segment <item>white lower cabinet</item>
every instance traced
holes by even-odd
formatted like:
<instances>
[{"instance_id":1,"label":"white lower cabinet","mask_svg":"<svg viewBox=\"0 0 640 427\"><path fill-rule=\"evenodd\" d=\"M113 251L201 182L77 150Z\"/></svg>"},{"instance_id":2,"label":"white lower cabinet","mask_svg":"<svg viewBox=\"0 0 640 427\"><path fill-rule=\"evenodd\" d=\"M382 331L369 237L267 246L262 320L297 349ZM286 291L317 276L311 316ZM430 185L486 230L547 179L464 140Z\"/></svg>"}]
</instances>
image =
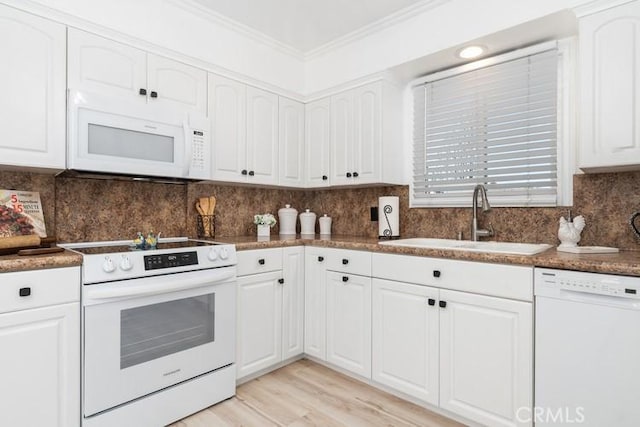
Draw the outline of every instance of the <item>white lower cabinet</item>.
<instances>
[{"instance_id":1,"label":"white lower cabinet","mask_svg":"<svg viewBox=\"0 0 640 427\"><path fill-rule=\"evenodd\" d=\"M326 283L327 249L312 247L305 247L305 274L304 297L305 301L304 308L304 353L311 356L326 361Z\"/></svg>"},{"instance_id":2,"label":"white lower cabinet","mask_svg":"<svg viewBox=\"0 0 640 427\"><path fill-rule=\"evenodd\" d=\"M371 278L339 272L328 271L326 277L327 300L326 304L327 322L326 342L327 348L327 362L348 370L364 377L371 378Z\"/></svg>"},{"instance_id":3,"label":"white lower cabinet","mask_svg":"<svg viewBox=\"0 0 640 427\"><path fill-rule=\"evenodd\" d=\"M243 251L238 252L237 311L237 335L236 362L237 378L243 378L276 365L285 360L303 353L303 312L304 296L303 292L304 266L303 261L304 247L299 247L283 248Z\"/></svg>"},{"instance_id":4,"label":"white lower cabinet","mask_svg":"<svg viewBox=\"0 0 640 427\"><path fill-rule=\"evenodd\" d=\"M373 338L372 379L430 404L439 405L439 314L437 304L439 289L424 286L373 278L372 287L372 305L373 315L372 332Z\"/></svg>"},{"instance_id":5,"label":"white lower cabinet","mask_svg":"<svg viewBox=\"0 0 640 427\"><path fill-rule=\"evenodd\" d=\"M1 289L0 294L0 346L0 426L37 426L72 427L80 425L80 275L78 267L0 274Z\"/></svg>"},{"instance_id":6,"label":"white lower cabinet","mask_svg":"<svg viewBox=\"0 0 640 427\"><path fill-rule=\"evenodd\" d=\"M517 413L527 414L532 402L533 330L531 303L446 290L440 290L440 301L446 305L440 309L440 407L485 425L494 426L526 426L532 423L524 421L529 417L522 417L523 421L518 420Z\"/></svg>"}]
</instances>

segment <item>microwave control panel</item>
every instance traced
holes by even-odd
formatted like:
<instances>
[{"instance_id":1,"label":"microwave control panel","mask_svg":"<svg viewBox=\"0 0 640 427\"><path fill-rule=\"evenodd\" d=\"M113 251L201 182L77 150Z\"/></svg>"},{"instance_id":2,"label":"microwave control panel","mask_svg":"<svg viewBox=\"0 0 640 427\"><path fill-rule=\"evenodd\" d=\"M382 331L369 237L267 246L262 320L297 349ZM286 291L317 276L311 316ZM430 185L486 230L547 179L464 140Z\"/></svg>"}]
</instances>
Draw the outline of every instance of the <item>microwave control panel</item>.
<instances>
[{"instance_id":1,"label":"microwave control panel","mask_svg":"<svg viewBox=\"0 0 640 427\"><path fill-rule=\"evenodd\" d=\"M201 130L192 130L192 149L191 170L205 171L206 167L206 161L207 157L205 139L205 132Z\"/></svg>"}]
</instances>

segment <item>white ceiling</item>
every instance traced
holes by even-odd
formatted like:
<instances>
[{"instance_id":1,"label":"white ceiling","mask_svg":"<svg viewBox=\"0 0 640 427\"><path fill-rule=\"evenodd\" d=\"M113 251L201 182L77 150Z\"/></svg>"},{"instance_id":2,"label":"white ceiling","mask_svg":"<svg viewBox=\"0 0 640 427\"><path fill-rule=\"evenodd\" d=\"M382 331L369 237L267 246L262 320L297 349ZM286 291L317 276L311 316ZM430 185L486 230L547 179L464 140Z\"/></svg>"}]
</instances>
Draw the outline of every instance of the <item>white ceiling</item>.
<instances>
[{"instance_id":1,"label":"white ceiling","mask_svg":"<svg viewBox=\"0 0 640 427\"><path fill-rule=\"evenodd\" d=\"M305 53L413 5L426 2L423 0L195 0L199 4L262 33L301 52Z\"/></svg>"}]
</instances>

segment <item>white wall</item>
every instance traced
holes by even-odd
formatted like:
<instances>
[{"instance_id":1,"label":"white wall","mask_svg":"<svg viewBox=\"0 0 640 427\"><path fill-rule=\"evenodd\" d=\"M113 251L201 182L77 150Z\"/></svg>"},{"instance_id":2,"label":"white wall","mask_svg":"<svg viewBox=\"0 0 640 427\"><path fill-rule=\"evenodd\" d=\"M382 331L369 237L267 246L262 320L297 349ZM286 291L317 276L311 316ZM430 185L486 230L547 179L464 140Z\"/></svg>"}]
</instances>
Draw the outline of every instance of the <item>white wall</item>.
<instances>
[{"instance_id":1,"label":"white wall","mask_svg":"<svg viewBox=\"0 0 640 427\"><path fill-rule=\"evenodd\" d=\"M304 71L302 59L242 33L237 32L220 23L207 18L204 14L195 14L184 8L178 7L175 2L163 0L0 0L4 3L36 13L72 26L87 27L81 20L151 43L200 60L218 67L223 71L227 70L247 76L253 79L297 93L304 92Z\"/></svg>"},{"instance_id":2,"label":"white wall","mask_svg":"<svg viewBox=\"0 0 640 427\"><path fill-rule=\"evenodd\" d=\"M434 53L447 48L496 32L569 8L589 2L589 0L450 0L432 9L426 10L409 19L386 28L380 31L309 58L305 64L305 94L311 94L353 80L367 76Z\"/></svg>"}]
</instances>

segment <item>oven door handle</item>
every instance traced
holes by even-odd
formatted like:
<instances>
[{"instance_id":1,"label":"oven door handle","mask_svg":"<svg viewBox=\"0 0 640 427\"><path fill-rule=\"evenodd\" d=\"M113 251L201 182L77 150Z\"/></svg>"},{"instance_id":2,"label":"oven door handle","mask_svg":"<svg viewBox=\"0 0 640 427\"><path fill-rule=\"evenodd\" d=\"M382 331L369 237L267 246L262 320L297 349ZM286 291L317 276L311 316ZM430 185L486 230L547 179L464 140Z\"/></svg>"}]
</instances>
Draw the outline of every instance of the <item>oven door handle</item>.
<instances>
[{"instance_id":1,"label":"oven door handle","mask_svg":"<svg viewBox=\"0 0 640 427\"><path fill-rule=\"evenodd\" d=\"M184 278L179 275L158 276L144 279L145 280L153 280L153 282L148 284L138 285L127 283L110 284L110 286L102 288L91 286L85 286L85 297L89 300L95 300L116 299L125 297L148 296L214 285L224 282L235 277L235 269L231 270L226 270L212 272L208 271L204 274L199 274L195 273L198 277L188 278Z\"/></svg>"}]
</instances>

